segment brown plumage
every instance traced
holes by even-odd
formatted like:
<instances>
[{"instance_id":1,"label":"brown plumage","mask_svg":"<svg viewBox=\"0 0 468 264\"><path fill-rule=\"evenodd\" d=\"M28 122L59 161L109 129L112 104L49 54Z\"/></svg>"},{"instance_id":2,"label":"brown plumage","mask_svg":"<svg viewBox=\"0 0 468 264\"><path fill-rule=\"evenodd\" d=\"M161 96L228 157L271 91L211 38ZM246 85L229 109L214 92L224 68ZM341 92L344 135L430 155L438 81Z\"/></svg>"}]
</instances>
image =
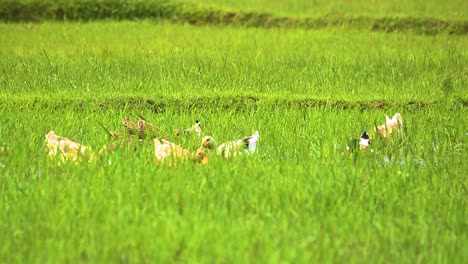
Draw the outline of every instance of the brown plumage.
<instances>
[{"instance_id":1,"label":"brown plumage","mask_svg":"<svg viewBox=\"0 0 468 264\"><path fill-rule=\"evenodd\" d=\"M132 121L127 117L122 121L122 125L126 128L128 134L131 138L134 135L138 135L139 141L142 141L149 135L153 137L157 137L162 136L161 130L155 125L146 121L146 119L141 116L138 122L134 122Z\"/></svg>"}]
</instances>

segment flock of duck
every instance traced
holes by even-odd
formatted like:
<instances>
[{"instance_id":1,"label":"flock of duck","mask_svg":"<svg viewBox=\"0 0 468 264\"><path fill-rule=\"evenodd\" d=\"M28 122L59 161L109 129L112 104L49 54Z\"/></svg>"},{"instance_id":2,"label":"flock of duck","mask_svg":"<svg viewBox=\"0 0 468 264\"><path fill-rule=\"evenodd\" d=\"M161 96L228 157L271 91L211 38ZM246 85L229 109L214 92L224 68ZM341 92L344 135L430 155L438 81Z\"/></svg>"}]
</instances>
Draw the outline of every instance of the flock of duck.
<instances>
[{"instance_id":1,"label":"flock of duck","mask_svg":"<svg viewBox=\"0 0 468 264\"><path fill-rule=\"evenodd\" d=\"M195 135L198 140L201 140L200 146L194 151L192 151L168 140L167 134L164 139L158 138L165 134L155 125L146 121L141 115L139 121L133 122L129 118L125 118L122 123L126 131L125 135L115 131L110 131L108 128L101 124L111 139L111 143L102 147L96 152L91 148L68 138L57 135L54 131L49 131L45 136L45 142L48 149L48 153L51 158L59 157L59 165L65 162L71 161L76 163L86 159L93 162L98 157L114 151L118 145L126 144L132 144L136 136L140 144L149 137L153 138L154 150L154 158L157 163L167 163L174 165L177 163L190 160L204 164L208 163L208 152L214 153L223 157L228 158L245 153L255 153L257 142L260 136L257 130L253 135L223 143L218 145L216 140L211 136L202 136L202 131L200 122L196 120L192 127L183 130L177 129L173 132L176 138L189 134Z\"/></svg>"},{"instance_id":2,"label":"flock of duck","mask_svg":"<svg viewBox=\"0 0 468 264\"><path fill-rule=\"evenodd\" d=\"M376 134L380 135L381 138L386 139L392 136L396 130L398 138L402 138L403 132L403 121L400 113L396 113L392 118L386 115L386 122L381 125L377 125L372 132L370 136L364 131L359 140L353 139L346 147L346 151L352 151L358 148L364 151L369 151L370 147L371 140L375 139L377 135Z\"/></svg>"},{"instance_id":3,"label":"flock of duck","mask_svg":"<svg viewBox=\"0 0 468 264\"><path fill-rule=\"evenodd\" d=\"M203 133L198 119L190 128L181 130L177 129L173 132L176 138L183 136L185 134L191 134L195 135L197 139L201 141L200 145L194 152L166 139L160 139L162 134L159 128L155 125L146 121L141 115L139 121L133 122L129 118L125 118L122 123L126 131L126 135L110 130L101 124L111 139L111 143L102 147L99 151L95 152L89 147L81 144L68 138L57 135L54 131L48 132L45 136L45 142L48 149L48 153L51 158L59 157L59 164L71 161L76 163L81 161L86 158L90 161L96 160L96 158L110 152L113 152L119 144L125 144L122 142L132 143L134 137L138 137L138 142L142 142L149 137L153 138L154 150L154 158L156 163L167 163L171 165L190 160L204 164L208 164L208 154L212 154L221 156L225 158L229 158L243 153L248 154L255 153L257 143L260 137L257 130L252 135L218 145L216 141L212 136L202 136ZM385 139L391 136L396 132L400 139L403 129L403 121L401 115L398 113L391 118L387 116L384 124L376 126L370 136L365 131L359 139L353 139L346 147L346 153L358 150L366 152L369 151L371 142L374 138L379 137Z\"/></svg>"}]
</instances>

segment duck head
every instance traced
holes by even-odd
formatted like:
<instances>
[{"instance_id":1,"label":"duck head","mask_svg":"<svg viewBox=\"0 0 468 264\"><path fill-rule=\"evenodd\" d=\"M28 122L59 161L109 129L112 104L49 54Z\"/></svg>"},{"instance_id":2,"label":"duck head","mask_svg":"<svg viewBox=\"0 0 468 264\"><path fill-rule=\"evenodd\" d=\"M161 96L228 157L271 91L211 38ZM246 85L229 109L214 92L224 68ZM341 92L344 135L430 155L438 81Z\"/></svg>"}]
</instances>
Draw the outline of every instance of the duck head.
<instances>
[{"instance_id":1,"label":"duck head","mask_svg":"<svg viewBox=\"0 0 468 264\"><path fill-rule=\"evenodd\" d=\"M202 140L201 147L204 149L208 149L213 150L215 149L217 144L215 139L211 136L204 136Z\"/></svg>"},{"instance_id":2,"label":"duck head","mask_svg":"<svg viewBox=\"0 0 468 264\"><path fill-rule=\"evenodd\" d=\"M370 144L370 139L368 134L366 133L368 132L364 132L361 136L360 138L359 145L361 149L366 150L367 150Z\"/></svg>"},{"instance_id":3,"label":"duck head","mask_svg":"<svg viewBox=\"0 0 468 264\"><path fill-rule=\"evenodd\" d=\"M194 154L194 160L201 163L205 165L206 164L208 163L208 157L206 153L201 149L198 149Z\"/></svg>"},{"instance_id":4,"label":"duck head","mask_svg":"<svg viewBox=\"0 0 468 264\"><path fill-rule=\"evenodd\" d=\"M358 149L358 147L362 150L367 151L370 145L370 138L365 130L359 139L352 139L346 147L346 150L350 152L352 152Z\"/></svg>"}]
</instances>

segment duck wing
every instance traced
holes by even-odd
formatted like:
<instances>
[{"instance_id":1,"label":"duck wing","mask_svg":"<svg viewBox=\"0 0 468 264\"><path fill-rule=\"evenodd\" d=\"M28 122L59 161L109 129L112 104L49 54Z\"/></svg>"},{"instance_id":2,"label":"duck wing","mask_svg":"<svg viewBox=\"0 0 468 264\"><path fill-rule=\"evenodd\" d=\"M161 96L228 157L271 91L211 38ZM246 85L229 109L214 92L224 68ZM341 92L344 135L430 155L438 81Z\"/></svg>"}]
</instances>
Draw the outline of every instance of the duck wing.
<instances>
[{"instance_id":1,"label":"duck wing","mask_svg":"<svg viewBox=\"0 0 468 264\"><path fill-rule=\"evenodd\" d=\"M259 139L259 132L257 131L251 136L247 137L243 139L243 141L246 145L246 149L250 152L255 152L256 150L256 145Z\"/></svg>"},{"instance_id":2,"label":"duck wing","mask_svg":"<svg viewBox=\"0 0 468 264\"><path fill-rule=\"evenodd\" d=\"M391 118L386 115L386 120L385 124L384 124L377 126L377 128L382 137L386 138L390 136L392 134L393 130L399 130L403 128L403 122L400 113L397 113ZM400 131L397 132L400 134Z\"/></svg>"},{"instance_id":3,"label":"duck wing","mask_svg":"<svg viewBox=\"0 0 468 264\"><path fill-rule=\"evenodd\" d=\"M221 144L217 149L217 153L226 157L234 156L244 151L252 153L256 151L256 145L258 141L259 137L259 133L257 130L252 136L246 137L245 138Z\"/></svg>"}]
</instances>

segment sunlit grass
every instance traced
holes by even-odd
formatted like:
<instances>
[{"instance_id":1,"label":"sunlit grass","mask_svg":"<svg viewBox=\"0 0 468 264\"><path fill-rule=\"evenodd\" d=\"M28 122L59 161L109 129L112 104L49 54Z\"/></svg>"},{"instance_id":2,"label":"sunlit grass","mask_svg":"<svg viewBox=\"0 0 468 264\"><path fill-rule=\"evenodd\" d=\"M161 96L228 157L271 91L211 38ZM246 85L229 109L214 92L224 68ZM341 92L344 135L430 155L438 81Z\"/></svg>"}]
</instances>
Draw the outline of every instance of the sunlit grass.
<instances>
[{"instance_id":1,"label":"sunlit grass","mask_svg":"<svg viewBox=\"0 0 468 264\"><path fill-rule=\"evenodd\" d=\"M281 261L363 260L378 261L384 256L388 260L440 259L447 262L460 261L462 257L466 202L463 192L466 151L464 147L466 111L455 112L433 109L403 113L406 137L400 144L376 144L375 153L341 156L347 141L383 120L385 111L352 111L317 108L304 110L272 107L235 112L206 110L182 111L172 108L158 115L146 110L137 112L168 131L189 125L197 118L201 119L205 133L214 136L221 142L248 135L256 128L262 133L257 155L227 160L212 155L208 166L188 163L175 167L157 166L152 157L150 140L131 149L121 148L107 157L112 160L112 165L67 164L58 167L48 159L43 136L50 129L95 148L107 143L107 137L97 122L104 123L113 129L124 132L119 123L124 116L136 116L136 112L123 109L97 110L64 110L60 113L48 109L29 111L2 110L2 128L0 139L13 149L12 154L2 158L2 230L2 255L5 260L12 261L93 259L117 261L123 259L140 260L157 259L164 261L179 259L206 261L222 260ZM17 254L8 254L11 248L23 248Z\"/></svg>"},{"instance_id":2,"label":"sunlit grass","mask_svg":"<svg viewBox=\"0 0 468 264\"><path fill-rule=\"evenodd\" d=\"M54 23L40 24L1 25L1 94L25 96L80 97L88 98L126 96L176 97L207 97L221 95L244 95L282 97L294 96L333 100L406 100L431 101L453 96L466 98L465 88L468 79L463 73L467 59L464 50L468 40L464 37L442 36L428 37L400 34L371 33L355 31L322 31L276 30L196 27L124 22L120 23L65 24Z\"/></svg>"},{"instance_id":3,"label":"sunlit grass","mask_svg":"<svg viewBox=\"0 0 468 264\"><path fill-rule=\"evenodd\" d=\"M259 11L268 12L279 15L289 16L293 15L297 16L310 17L328 15L364 15L376 17L381 16L403 16L426 17L435 17L455 19L467 19L467 13L465 10L468 8L466 1L442 1L438 0L422 1L412 0L408 1L388 0L364 0L356 1L336 0L332 1L320 0L291 0L287 1L281 0L209 0L203 2L203 5L233 10L252 11ZM183 0L192 3L197 2L192 0Z\"/></svg>"},{"instance_id":4,"label":"sunlit grass","mask_svg":"<svg viewBox=\"0 0 468 264\"><path fill-rule=\"evenodd\" d=\"M388 34L338 30L332 31L274 30L158 25L148 22L1 24L0 29L0 146L7 150L0 153L0 261L5 262L221 262L232 263L255 262L359 262L384 263L427 262L462 263L466 258L467 225L466 172L466 143L468 121L466 107L466 37L443 36L427 37L404 34ZM226 160L210 152L208 165L185 162L176 166L158 165L154 161L152 140L127 144L91 163L57 165L57 160L49 159L44 141L49 130L97 150L110 142L101 124L126 136L121 121L126 117L138 119L139 114L162 129L171 140L193 151L201 144L192 134L176 139L174 130L188 127L200 119L204 135L211 135L220 143L248 136L257 130L261 133L257 153ZM373 152L343 155L347 142L385 122L385 115L402 114L405 135L402 140L372 141Z\"/></svg>"}]
</instances>

